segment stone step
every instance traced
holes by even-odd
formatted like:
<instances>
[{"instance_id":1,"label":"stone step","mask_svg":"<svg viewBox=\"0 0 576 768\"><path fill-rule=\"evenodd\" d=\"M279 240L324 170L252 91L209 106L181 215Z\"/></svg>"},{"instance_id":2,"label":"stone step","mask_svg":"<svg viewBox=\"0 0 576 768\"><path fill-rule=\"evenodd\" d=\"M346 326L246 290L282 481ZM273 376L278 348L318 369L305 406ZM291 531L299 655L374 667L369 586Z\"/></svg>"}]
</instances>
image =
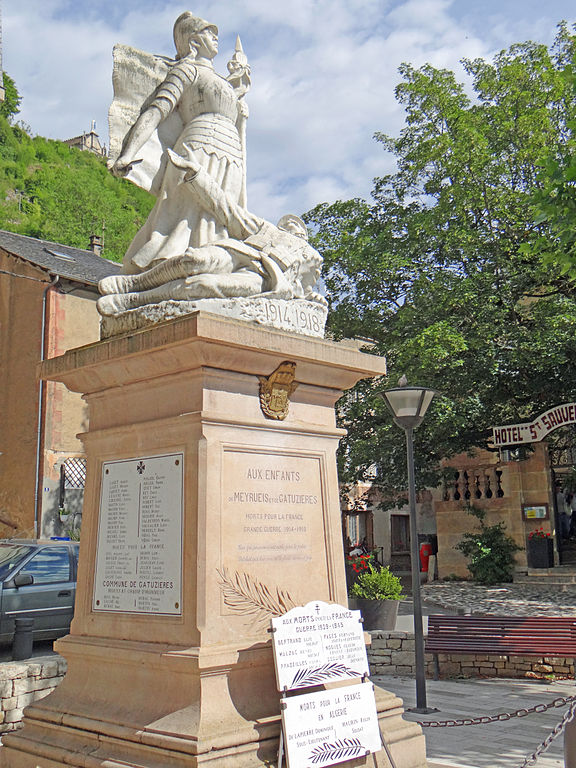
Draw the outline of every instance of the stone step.
<instances>
[{"instance_id":1,"label":"stone step","mask_svg":"<svg viewBox=\"0 0 576 768\"><path fill-rule=\"evenodd\" d=\"M551 582L542 583L541 581L526 581L522 582L523 586L530 587L534 587L535 589L542 588L553 590L559 593L568 593L572 595L576 594L576 584L571 584Z\"/></svg>"},{"instance_id":2,"label":"stone step","mask_svg":"<svg viewBox=\"0 0 576 768\"><path fill-rule=\"evenodd\" d=\"M555 574L551 573L550 575L546 576L531 574L524 576L518 576L513 580L517 583L539 583L546 584L554 582L554 583L573 584L576 586L576 578L573 576L568 576L560 574Z\"/></svg>"},{"instance_id":3,"label":"stone step","mask_svg":"<svg viewBox=\"0 0 576 768\"><path fill-rule=\"evenodd\" d=\"M522 573L516 573L514 577L514 582L529 585L534 585L557 589L561 591L576 591L576 570L561 566L553 569L530 569L526 572Z\"/></svg>"}]
</instances>

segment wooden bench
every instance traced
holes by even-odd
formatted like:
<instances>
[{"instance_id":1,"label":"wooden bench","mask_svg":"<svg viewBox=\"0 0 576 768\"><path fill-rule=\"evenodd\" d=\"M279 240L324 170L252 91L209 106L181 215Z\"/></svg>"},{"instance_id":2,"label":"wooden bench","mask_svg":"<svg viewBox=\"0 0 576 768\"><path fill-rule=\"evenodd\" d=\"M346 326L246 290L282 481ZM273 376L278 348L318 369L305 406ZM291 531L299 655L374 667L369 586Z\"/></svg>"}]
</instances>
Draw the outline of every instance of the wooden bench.
<instances>
[{"instance_id":1,"label":"wooden bench","mask_svg":"<svg viewBox=\"0 0 576 768\"><path fill-rule=\"evenodd\" d=\"M576 617L528 617L480 616L466 615L462 616L432 615L428 617L428 633L425 646L425 652L434 654L436 667L436 676L439 672L438 654L477 654L497 656L523 655L576 658Z\"/></svg>"}]
</instances>

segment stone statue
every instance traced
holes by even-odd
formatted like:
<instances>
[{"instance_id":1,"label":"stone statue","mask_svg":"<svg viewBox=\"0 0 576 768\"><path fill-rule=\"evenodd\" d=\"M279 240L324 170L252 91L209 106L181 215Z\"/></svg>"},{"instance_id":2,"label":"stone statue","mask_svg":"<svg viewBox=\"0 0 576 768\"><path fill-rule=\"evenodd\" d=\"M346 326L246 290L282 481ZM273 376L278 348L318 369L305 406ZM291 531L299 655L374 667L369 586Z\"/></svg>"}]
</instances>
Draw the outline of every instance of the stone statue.
<instances>
[{"instance_id":1,"label":"stone statue","mask_svg":"<svg viewBox=\"0 0 576 768\"><path fill-rule=\"evenodd\" d=\"M296 215L284 216L276 226L249 212L246 201L246 121L249 113L244 98L250 87L250 68L238 37L226 79L215 72L212 62L218 50L218 28L186 11L176 21L173 32L177 55L175 61L116 45L114 53L114 100L110 111L111 167L114 174L124 176L157 196L157 203L125 254L122 274L101 281L98 308L106 322L102 335L110 335L165 318L157 306L168 302L166 318L201 308L232 315L230 298L244 303L240 315L262 322L263 312L253 301L296 301L325 322L325 300L314 289L323 262L317 251L308 244L306 226ZM142 307L139 322L132 311Z\"/></svg>"}]
</instances>

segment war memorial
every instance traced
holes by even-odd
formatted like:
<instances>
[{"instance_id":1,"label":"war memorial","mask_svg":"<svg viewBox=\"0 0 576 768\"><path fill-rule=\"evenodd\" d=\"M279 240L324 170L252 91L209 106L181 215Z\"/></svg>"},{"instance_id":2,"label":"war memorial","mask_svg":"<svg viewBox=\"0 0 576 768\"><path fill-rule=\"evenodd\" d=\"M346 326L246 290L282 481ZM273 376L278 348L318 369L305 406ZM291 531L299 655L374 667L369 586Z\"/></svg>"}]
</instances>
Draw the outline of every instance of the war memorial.
<instances>
[{"instance_id":1,"label":"war memorial","mask_svg":"<svg viewBox=\"0 0 576 768\"><path fill-rule=\"evenodd\" d=\"M218 49L218 27L186 11L174 24L175 57L171 59L117 45L114 55L114 100L110 112L112 171L154 192L158 202L126 254L122 274L101 281L102 340L43 362L39 375L83 394L90 410L89 429L83 436L88 464L76 610L70 633L55 646L69 664L63 683L50 695L26 709L24 729L5 737L0 762L2 768L214 766L218 768L276 763L281 733L281 710L271 625L316 600L316 615L339 615L334 641L351 616L332 605L347 606L335 453L342 433L335 423L334 402L360 379L385 373L385 361L348 345L323 340L327 306L315 287L322 261L299 218L287 212L276 225L250 212L245 193L247 95L251 81L249 64L239 42L223 77L212 65ZM427 765L421 727L403 720L402 701L381 689L375 699L383 745L353 759L353 764L415 768ZM334 691L326 690L327 713L331 719L343 716ZM312 764L305 754L290 767ZM308 708L303 697L295 720Z\"/></svg>"}]
</instances>

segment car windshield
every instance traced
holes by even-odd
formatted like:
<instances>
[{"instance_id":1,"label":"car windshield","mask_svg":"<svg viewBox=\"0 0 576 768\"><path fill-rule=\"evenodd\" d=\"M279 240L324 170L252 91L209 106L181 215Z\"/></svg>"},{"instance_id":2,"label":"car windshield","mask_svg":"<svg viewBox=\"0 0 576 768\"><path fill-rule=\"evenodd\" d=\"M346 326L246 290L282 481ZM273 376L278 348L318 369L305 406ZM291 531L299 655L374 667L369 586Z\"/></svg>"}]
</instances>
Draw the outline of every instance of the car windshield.
<instances>
[{"instance_id":1,"label":"car windshield","mask_svg":"<svg viewBox=\"0 0 576 768\"><path fill-rule=\"evenodd\" d=\"M6 543L0 544L0 581L4 580L15 567L35 549L31 546L28 546Z\"/></svg>"}]
</instances>

